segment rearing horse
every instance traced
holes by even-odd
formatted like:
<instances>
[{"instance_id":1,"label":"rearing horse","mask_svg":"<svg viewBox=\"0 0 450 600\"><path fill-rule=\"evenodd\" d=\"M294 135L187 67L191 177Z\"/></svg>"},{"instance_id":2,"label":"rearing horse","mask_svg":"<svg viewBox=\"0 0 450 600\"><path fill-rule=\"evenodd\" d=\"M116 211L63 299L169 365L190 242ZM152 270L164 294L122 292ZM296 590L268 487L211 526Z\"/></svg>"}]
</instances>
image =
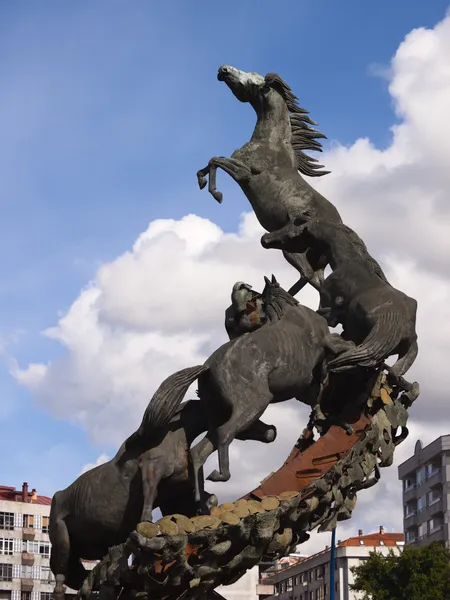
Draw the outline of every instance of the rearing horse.
<instances>
[{"instance_id":1,"label":"rearing horse","mask_svg":"<svg viewBox=\"0 0 450 600\"><path fill-rule=\"evenodd\" d=\"M209 191L218 202L222 202L222 195L216 188L216 169L220 168L230 175L239 185L250 202L260 224L269 232L278 230L294 218L308 220L314 217L329 221L342 223L340 216L335 206L309 185L300 174L315 177L327 174L315 159L305 154L304 150L321 151L321 143L316 140L326 137L312 127L315 123L308 117L308 113L298 105L297 99L288 85L278 74L269 73L264 77L256 73L248 73L229 66L221 66L218 72L218 79L225 82L238 100L251 103L257 115L257 122L251 140L232 154L231 158L214 156L206 167L196 173L201 190L208 184L205 178L209 174ZM308 283L319 290L324 279L324 269L327 263L326 259L311 247L303 253L291 253L283 251L286 260L300 272L300 280L288 290L293 296Z\"/></svg>"}]
</instances>

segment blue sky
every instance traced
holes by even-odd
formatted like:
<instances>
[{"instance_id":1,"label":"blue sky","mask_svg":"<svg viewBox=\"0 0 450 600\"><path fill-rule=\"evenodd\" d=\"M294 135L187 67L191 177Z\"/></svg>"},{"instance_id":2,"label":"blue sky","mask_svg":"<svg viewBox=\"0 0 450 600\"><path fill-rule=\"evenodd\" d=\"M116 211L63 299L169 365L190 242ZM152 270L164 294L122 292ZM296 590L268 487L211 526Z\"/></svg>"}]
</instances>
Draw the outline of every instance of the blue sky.
<instances>
[{"instance_id":1,"label":"blue sky","mask_svg":"<svg viewBox=\"0 0 450 600\"><path fill-rule=\"evenodd\" d=\"M447 2L406 1L366 3L360 1L229 1L225 3L195 2L107 1L67 3L45 0L2 4L0 8L0 231L0 341L8 350L0 367L0 422L3 450L11 449L11 458L0 465L0 484L19 485L24 479L47 495L71 481L85 463L94 460L103 449L93 446L83 430L71 423L54 420L8 373L7 354L13 354L21 364L51 360L62 348L39 333L55 323L94 274L98 265L129 249L138 234L156 217L179 218L190 212L209 218L228 231L234 231L246 203L230 182L219 175L226 202L219 208L208 195L197 191L195 173L213 155L227 155L249 138L255 121L251 107L240 105L216 79L217 68L224 63L259 72L279 71L330 140L347 145L366 135L381 149L390 142L390 126L396 122L385 78L373 75L386 67L405 35L415 27L432 27L445 16Z\"/></svg>"}]
</instances>

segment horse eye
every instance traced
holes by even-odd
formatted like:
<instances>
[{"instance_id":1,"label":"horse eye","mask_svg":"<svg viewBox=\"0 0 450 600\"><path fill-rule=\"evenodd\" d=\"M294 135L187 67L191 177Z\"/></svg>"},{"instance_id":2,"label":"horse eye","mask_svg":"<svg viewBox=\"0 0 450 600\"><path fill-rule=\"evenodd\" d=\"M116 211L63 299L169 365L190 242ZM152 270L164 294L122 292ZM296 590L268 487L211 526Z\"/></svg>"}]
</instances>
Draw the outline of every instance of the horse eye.
<instances>
[{"instance_id":1,"label":"horse eye","mask_svg":"<svg viewBox=\"0 0 450 600\"><path fill-rule=\"evenodd\" d=\"M293 223L295 226L299 226L303 224L303 222L301 218L300 217L296 217L293 221Z\"/></svg>"}]
</instances>

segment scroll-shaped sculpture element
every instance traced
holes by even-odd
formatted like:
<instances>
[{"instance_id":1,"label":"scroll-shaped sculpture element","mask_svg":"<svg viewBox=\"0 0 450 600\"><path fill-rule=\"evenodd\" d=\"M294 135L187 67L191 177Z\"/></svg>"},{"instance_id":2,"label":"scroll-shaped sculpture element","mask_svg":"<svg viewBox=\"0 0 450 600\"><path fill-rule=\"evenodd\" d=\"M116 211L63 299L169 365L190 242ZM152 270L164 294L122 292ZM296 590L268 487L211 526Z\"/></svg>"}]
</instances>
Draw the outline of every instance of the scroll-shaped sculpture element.
<instances>
[{"instance_id":1,"label":"scroll-shaped sculpture element","mask_svg":"<svg viewBox=\"0 0 450 600\"><path fill-rule=\"evenodd\" d=\"M209 175L209 191L217 201L222 202L222 194L216 190L216 172L219 167L236 181L250 202L261 225L269 232L279 229L294 217L306 219L317 217L341 223L340 215L334 205L308 184L300 174L312 177L326 174L316 160L305 154L305 150L322 151L319 139L326 137L311 126L316 124L308 117L308 112L299 106L296 97L285 81L277 74L269 73L264 77L256 73L248 73L229 66L222 66L218 73L219 80L224 81L239 101L251 103L257 115L257 122L251 140L232 154L231 158L223 157L212 157L207 166L197 173L200 189L207 185L205 177ZM285 259L301 274L299 281L288 291L294 296L308 281L318 290L323 280L324 258L312 249L299 253L284 252Z\"/></svg>"},{"instance_id":2,"label":"scroll-shaped sculpture element","mask_svg":"<svg viewBox=\"0 0 450 600\"><path fill-rule=\"evenodd\" d=\"M298 252L311 247L326 256L333 270L320 289L320 313L325 316L330 326L343 325L343 337L356 345L340 354L328 363L328 370L338 372L356 367L375 368L381 366L389 356L399 355L393 367L387 367L392 376L400 379L413 364L418 352L416 325L417 302L389 284L380 266L369 254L365 245L355 232L345 225L312 218L307 224L297 224L296 220L273 233L264 234L261 241L265 247L283 248L287 251Z\"/></svg>"}]
</instances>

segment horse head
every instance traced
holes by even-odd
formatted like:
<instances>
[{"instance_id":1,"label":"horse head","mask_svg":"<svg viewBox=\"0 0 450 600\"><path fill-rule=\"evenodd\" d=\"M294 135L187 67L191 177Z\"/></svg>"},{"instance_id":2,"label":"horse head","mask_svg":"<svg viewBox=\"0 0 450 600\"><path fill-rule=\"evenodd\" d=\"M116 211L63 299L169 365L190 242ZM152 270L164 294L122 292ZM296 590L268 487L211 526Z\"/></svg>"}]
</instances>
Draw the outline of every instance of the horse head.
<instances>
[{"instance_id":1,"label":"horse head","mask_svg":"<svg viewBox=\"0 0 450 600\"><path fill-rule=\"evenodd\" d=\"M237 99L242 102L247 102L254 103L260 95L261 91L265 84L265 78L257 73L242 71L229 65L222 65L218 71L218 80L225 82Z\"/></svg>"},{"instance_id":2,"label":"horse head","mask_svg":"<svg viewBox=\"0 0 450 600\"><path fill-rule=\"evenodd\" d=\"M261 245L267 249L273 248L280 249L290 252L306 252L310 245L310 242L308 234L308 222L305 223L305 220L300 218L296 218L291 220L283 227L275 231L263 235L261 239Z\"/></svg>"},{"instance_id":3,"label":"horse head","mask_svg":"<svg viewBox=\"0 0 450 600\"><path fill-rule=\"evenodd\" d=\"M262 129L258 134L262 136L267 135L271 136L271 128L276 127L285 141L289 141L294 151L296 166L301 173L311 177L321 176L327 174L317 160L308 155L303 151L323 151L319 140L327 137L314 128L316 124L308 115L308 111L299 106L298 99L290 87L281 76L275 73L269 73L264 76L254 72L245 72L229 65L222 65L218 71L218 80L225 82L236 98L242 102L247 102L251 104L258 116L258 121L270 121L271 127Z\"/></svg>"}]
</instances>

